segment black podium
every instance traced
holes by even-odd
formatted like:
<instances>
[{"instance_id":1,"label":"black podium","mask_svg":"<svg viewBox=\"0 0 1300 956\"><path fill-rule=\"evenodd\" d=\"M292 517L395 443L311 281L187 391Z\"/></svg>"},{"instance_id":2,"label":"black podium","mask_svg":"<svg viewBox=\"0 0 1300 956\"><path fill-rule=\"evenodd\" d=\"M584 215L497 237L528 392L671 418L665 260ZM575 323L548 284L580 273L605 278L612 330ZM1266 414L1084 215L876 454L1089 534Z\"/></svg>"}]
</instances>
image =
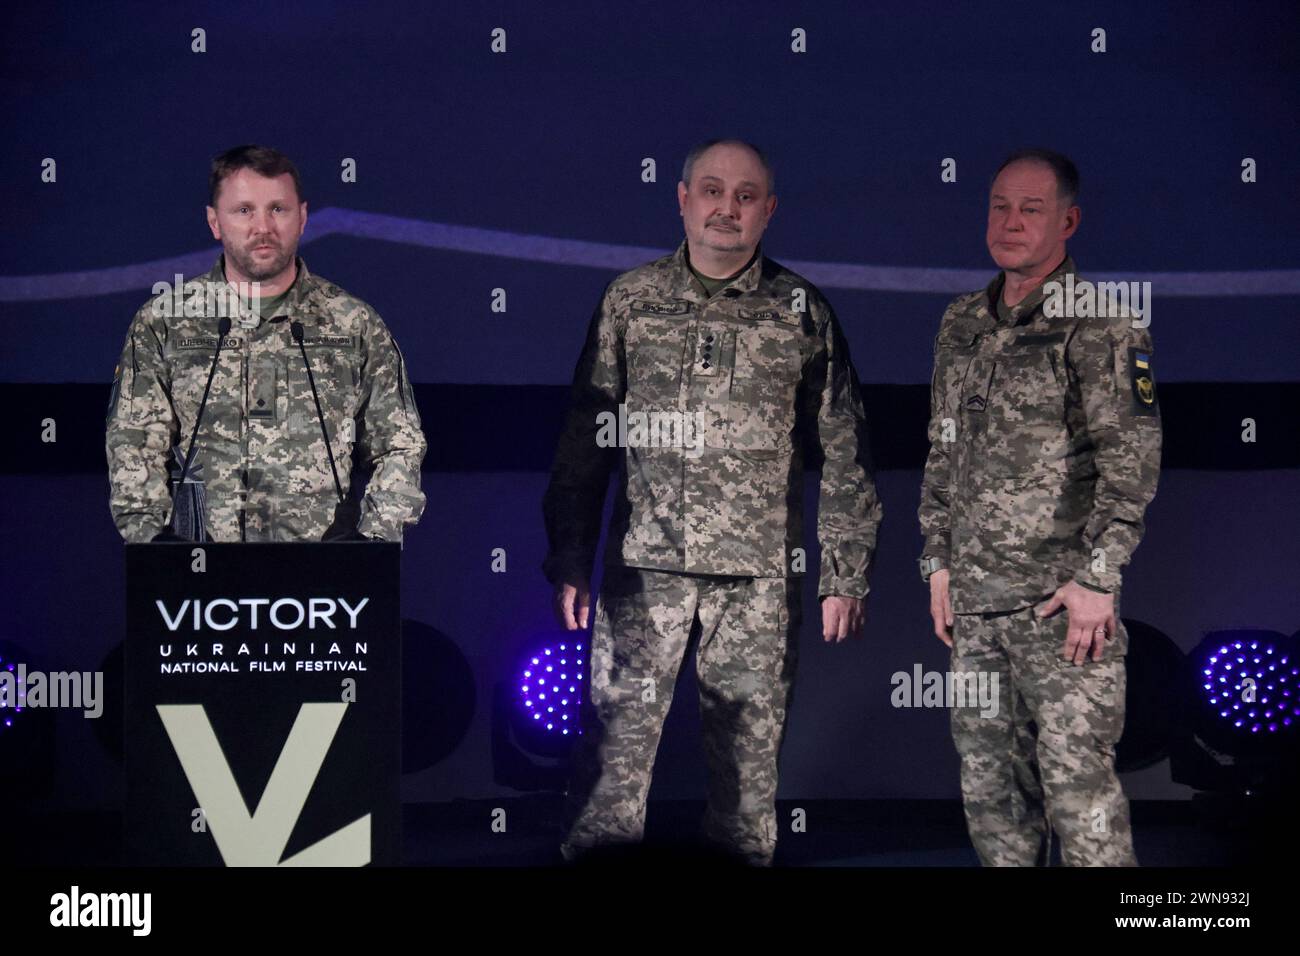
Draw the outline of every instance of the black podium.
<instances>
[{"instance_id":1,"label":"black podium","mask_svg":"<svg viewBox=\"0 0 1300 956\"><path fill-rule=\"evenodd\" d=\"M390 865L400 862L400 671L399 546L388 542L280 544L140 544L126 548L127 600L125 735L128 802L124 819L126 859L139 865Z\"/></svg>"}]
</instances>

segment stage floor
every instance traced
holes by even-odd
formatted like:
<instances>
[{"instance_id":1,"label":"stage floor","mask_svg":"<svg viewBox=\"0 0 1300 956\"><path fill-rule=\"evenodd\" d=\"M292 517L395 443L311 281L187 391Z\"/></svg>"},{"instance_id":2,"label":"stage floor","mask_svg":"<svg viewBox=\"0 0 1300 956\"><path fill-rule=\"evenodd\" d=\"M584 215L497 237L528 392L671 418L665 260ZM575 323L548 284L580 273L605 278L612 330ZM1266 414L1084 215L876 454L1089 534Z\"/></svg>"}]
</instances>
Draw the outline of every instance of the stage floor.
<instances>
[{"instance_id":1,"label":"stage floor","mask_svg":"<svg viewBox=\"0 0 1300 956\"><path fill-rule=\"evenodd\" d=\"M874 801L778 801L778 818L786 830L780 838L775 865L783 867L971 867L979 865L968 838L960 805L954 801ZM554 794L504 799L404 806L404 860L411 867L519 867L559 865L560 801ZM1208 819L1188 801L1134 801L1131 808L1137 856L1142 865L1172 867L1253 866L1279 857L1297 846L1294 824L1289 834L1263 820ZM6 834L0 849L9 866L116 866L121 864L121 821L118 813L55 813L11 808L4 814ZM650 804L647 819L647 847L671 853L689 849L704 808L702 802L655 801ZM806 832L788 832L796 808L805 811ZM493 829L494 811L504 810L504 833Z\"/></svg>"}]
</instances>

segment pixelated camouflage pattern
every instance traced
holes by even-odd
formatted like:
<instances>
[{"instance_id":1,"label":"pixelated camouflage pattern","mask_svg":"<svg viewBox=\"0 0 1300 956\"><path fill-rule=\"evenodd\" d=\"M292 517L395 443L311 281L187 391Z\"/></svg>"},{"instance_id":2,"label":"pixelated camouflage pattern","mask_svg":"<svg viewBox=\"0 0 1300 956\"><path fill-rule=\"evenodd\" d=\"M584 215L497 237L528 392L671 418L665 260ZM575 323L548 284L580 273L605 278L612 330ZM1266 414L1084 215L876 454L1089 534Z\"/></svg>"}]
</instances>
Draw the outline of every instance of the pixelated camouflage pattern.
<instances>
[{"instance_id":1,"label":"pixelated camouflage pattern","mask_svg":"<svg viewBox=\"0 0 1300 956\"><path fill-rule=\"evenodd\" d=\"M818 531L822 552L820 593L863 597L881 509L869 470L866 429L859 384L832 308L811 283L761 255L736 280L710 297L690 271L685 241L675 253L619 276L608 286L593 317L574 377L571 408L559 444L543 507L551 550L542 568L550 580L590 579L608 476L623 455L606 559L609 564L708 574L786 576L795 573L792 549L802 547L802 440L808 435L823 450ZM630 411L704 414L703 450L694 458L681 447L600 448L596 441L599 413L616 414L620 402ZM805 290L806 308L794 307L797 289Z\"/></svg>"},{"instance_id":2,"label":"pixelated camouflage pattern","mask_svg":"<svg viewBox=\"0 0 1300 956\"><path fill-rule=\"evenodd\" d=\"M955 614L951 667L954 672L998 674L999 701L996 716L984 717L978 704L951 708L951 732L961 759L961 788L969 832L981 861L985 866L1030 866L1047 864L1049 829L1058 836L1063 864L1073 866L1135 866L1128 803L1114 768L1115 748L1124 727L1127 636L1123 624L1108 642L1102 660L1077 665L1060 657L1069 628L1065 611L1043 620L1029 608L1007 614Z\"/></svg>"},{"instance_id":3,"label":"pixelated camouflage pattern","mask_svg":"<svg viewBox=\"0 0 1300 956\"><path fill-rule=\"evenodd\" d=\"M273 317L266 315L255 329L246 329L235 319L222 351L194 455L206 482L209 535L216 541L272 541L319 540L334 519L337 497L302 354L289 331L292 320L304 325L304 341L344 493L350 489L353 450L362 469L373 469L361 507L361 533L400 542L404 525L417 521L426 501L420 489L420 464L427 448L406 367L391 334L373 309L332 283L310 274L300 258L297 279ZM113 517L126 542L148 541L166 523L171 503L168 480L169 448L178 441L187 448L217 342L217 317L158 316L154 304L169 294L148 301L134 317L116 374L105 432ZM225 284L222 258L209 273L185 284L186 302L201 302L206 283Z\"/></svg>"},{"instance_id":4,"label":"pixelated camouflage pattern","mask_svg":"<svg viewBox=\"0 0 1300 956\"><path fill-rule=\"evenodd\" d=\"M561 851L571 861L589 847L639 841L643 834L646 803L656 751L697 612L700 628L695 660L708 780L708 803L703 828L705 839L753 865L770 865L777 840L775 801L778 761L792 689L800 615L798 582L783 578L707 577L628 568L609 568L597 604L590 657L591 677L582 715L584 733L576 751L568 802L571 825Z\"/></svg>"},{"instance_id":5,"label":"pixelated camouflage pattern","mask_svg":"<svg viewBox=\"0 0 1300 956\"><path fill-rule=\"evenodd\" d=\"M1143 535L1143 514L1157 487L1162 432L1149 359L1149 403L1139 398L1133 379L1133 351L1152 356L1150 333L1132 326L1132 318L1048 318L1044 313L1042 287L1015 307L1006 323L999 323L994 306L1002 291L1001 273L986 290L958 297L947 307L936 341L929 435L931 444L923 481L919 514L926 556L942 557L950 569L950 596L954 612L1013 610L1041 600L1070 579L1097 589L1119 592L1122 572ZM1069 257L1043 284L1076 271ZM943 442L944 418L955 424L955 442ZM1104 569L1094 569L1093 548L1104 552Z\"/></svg>"}]
</instances>

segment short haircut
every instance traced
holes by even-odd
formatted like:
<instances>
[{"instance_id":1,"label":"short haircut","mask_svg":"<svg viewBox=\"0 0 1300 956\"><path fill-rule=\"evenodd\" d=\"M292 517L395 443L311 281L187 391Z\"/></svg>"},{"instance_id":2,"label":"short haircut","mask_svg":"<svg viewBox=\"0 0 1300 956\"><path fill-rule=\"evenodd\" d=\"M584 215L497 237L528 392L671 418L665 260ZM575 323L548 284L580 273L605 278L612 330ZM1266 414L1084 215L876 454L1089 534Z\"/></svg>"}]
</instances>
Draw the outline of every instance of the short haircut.
<instances>
[{"instance_id":1,"label":"short haircut","mask_svg":"<svg viewBox=\"0 0 1300 956\"><path fill-rule=\"evenodd\" d=\"M1078 169L1070 158L1061 153L1043 148L1023 148L1015 151L1004 160L995 174L994 179L1009 165L1022 161L1032 161L1044 164L1051 168L1056 179L1058 200L1064 201L1068 205L1073 205L1078 195L1080 181Z\"/></svg>"},{"instance_id":2,"label":"short haircut","mask_svg":"<svg viewBox=\"0 0 1300 956\"><path fill-rule=\"evenodd\" d=\"M682 181L689 187L694 164L704 153L715 146L722 145L729 145L742 147L751 151L759 161L766 173L768 194L773 194L775 181L772 165L762 151L752 143L742 140L732 138L710 139L691 148L686 157L683 168Z\"/></svg>"},{"instance_id":3,"label":"short haircut","mask_svg":"<svg viewBox=\"0 0 1300 956\"><path fill-rule=\"evenodd\" d=\"M254 144L248 144L232 148L212 158L210 177L209 205L215 206L222 181L242 169L250 169L270 179L286 173L291 175L299 203L305 200L299 173L294 163L286 155L275 149Z\"/></svg>"}]
</instances>

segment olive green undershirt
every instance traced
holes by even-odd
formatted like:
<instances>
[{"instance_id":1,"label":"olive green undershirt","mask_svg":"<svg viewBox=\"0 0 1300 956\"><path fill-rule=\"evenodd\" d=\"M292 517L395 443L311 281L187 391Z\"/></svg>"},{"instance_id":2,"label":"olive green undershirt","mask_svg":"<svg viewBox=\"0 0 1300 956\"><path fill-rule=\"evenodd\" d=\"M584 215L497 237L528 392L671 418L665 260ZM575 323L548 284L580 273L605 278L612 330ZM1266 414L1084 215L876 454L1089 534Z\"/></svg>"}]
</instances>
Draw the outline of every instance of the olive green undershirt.
<instances>
[{"instance_id":1,"label":"olive green undershirt","mask_svg":"<svg viewBox=\"0 0 1300 956\"><path fill-rule=\"evenodd\" d=\"M259 299L253 301L260 309L259 313L262 318L271 318L275 316L278 310L289 294L289 290L287 288L286 291L278 295L272 296L264 296Z\"/></svg>"},{"instance_id":2,"label":"olive green undershirt","mask_svg":"<svg viewBox=\"0 0 1300 956\"><path fill-rule=\"evenodd\" d=\"M999 321L1005 323L1009 321L1012 311L1014 307L1006 304L1000 291L997 296L996 303L997 316Z\"/></svg>"},{"instance_id":3,"label":"olive green undershirt","mask_svg":"<svg viewBox=\"0 0 1300 956\"><path fill-rule=\"evenodd\" d=\"M733 274L727 277L721 278L710 277L703 274L688 261L688 265L692 273L704 287L710 298L723 288L728 285L748 269L753 263L758 253L757 247L755 252L747 263Z\"/></svg>"},{"instance_id":4,"label":"olive green undershirt","mask_svg":"<svg viewBox=\"0 0 1300 956\"><path fill-rule=\"evenodd\" d=\"M243 299L261 318L273 318L281 305L289 294L297 280L297 275L294 282L283 292L274 296L264 296L251 300ZM225 272L223 258L221 270L223 278L227 278Z\"/></svg>"}]
</instances>

